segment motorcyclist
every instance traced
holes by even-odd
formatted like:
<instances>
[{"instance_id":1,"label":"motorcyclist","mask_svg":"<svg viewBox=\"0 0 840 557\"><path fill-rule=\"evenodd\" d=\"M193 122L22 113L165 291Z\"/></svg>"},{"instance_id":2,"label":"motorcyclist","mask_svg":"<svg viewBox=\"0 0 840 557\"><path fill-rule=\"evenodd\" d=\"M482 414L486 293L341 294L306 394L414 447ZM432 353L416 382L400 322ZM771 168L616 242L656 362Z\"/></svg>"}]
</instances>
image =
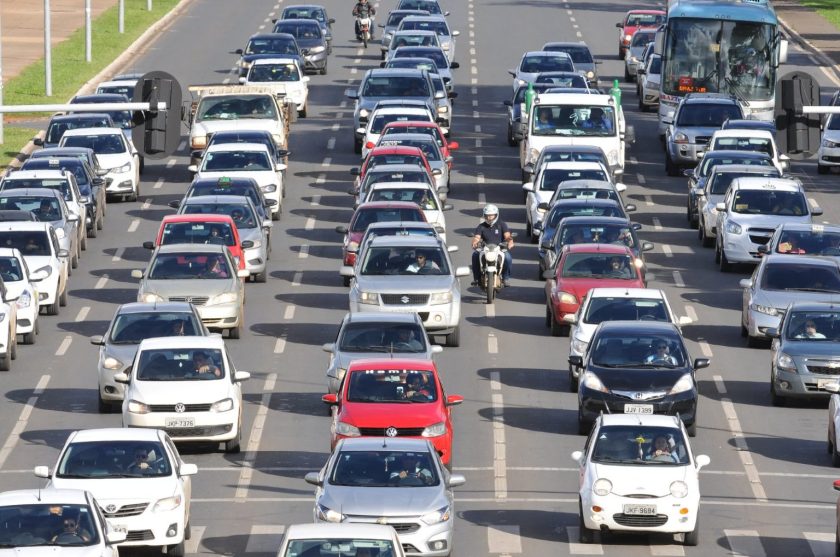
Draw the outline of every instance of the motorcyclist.
<instances>
[{"instance_id":1,"label":"motorcyclist","mask_svg":"<svg viewBox=\"0 0 840 557\"><path fill-rule=\"evenodd\" d=\"M376 10L373 6L369 4L368 0L358 0L353 9L352 14L356 19L355 24L355 33L358 39L360 36L360 31L359 18L368 18L376 14ZM372 41L374 37L374 26L371 24L369 28L370 38Z\"/></svg>"},{"instance_id":2,"label":"motorcyclist","mask_svg":"<svg viewBox=\"0 0 840 557\"><path fill-rule=\"evenodd\" d=\"M472 241L473 253L472 257L473 287L481 284L481 269L479 248L482 243L499 244L506 243L508 248L504 253L505 259L502 274L502 282L505 287L509 286L509 280L512 268L512 257L510 251L514 245L513 239L509 228L499 217L499 210L494 204L486 204L483 210L484 220L476 227Z\"/></svg>"}]
</instances>

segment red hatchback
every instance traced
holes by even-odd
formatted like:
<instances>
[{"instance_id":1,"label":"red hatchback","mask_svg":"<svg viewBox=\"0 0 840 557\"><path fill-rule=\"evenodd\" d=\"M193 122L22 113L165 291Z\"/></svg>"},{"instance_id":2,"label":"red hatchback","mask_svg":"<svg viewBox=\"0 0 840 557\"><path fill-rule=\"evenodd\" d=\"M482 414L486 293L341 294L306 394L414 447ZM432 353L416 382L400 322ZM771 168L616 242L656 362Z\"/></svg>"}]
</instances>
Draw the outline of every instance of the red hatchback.
<instances>
[{"instance_id":1,"label":"red hatchback","mask_svg":"<svg viewBox=\"0 0 840 557\"><path fill-rule=\"evenodd\" d=\"M226 245L240 270L247 268L243 254L243 250L253 247L251 241L241 242L237 229L230 215L210 214L181 214L179 215L169 215L164 217L154 242L144 242L143 246L148 249L154 249L159 246L173 244L213 244Z\"/></svg>"},{"instance_id":2,"label":"red hatchback","mask_svg":"<svg viewBox=\"0 0 840 557\"><path fill-rule=\"evenodd\" d=\"M625 16L622 22L617 23L616 27L620 29L618 54L620 59L624 60L626 51L629 46L633 36L639 29L655 29L665 23L666 13L660 10L629 10Z\"/></svg>"},{"instance_id":3,"label":"red hatchback","mask_svg":"<svg viewBox=\"0 0 840 557\"><path fill-rule=\"evenodd\" d=\"M585 295L593 288L646 288L645 282L641 267L637 263L632 251L627 246L608 244L575 244L564 246L554 271L548 271L545 287L546 299L546 326L550 327L553 336L559 336L569 331L564 316L576 314Z\"/></svg>"},{"instance_id":4,"label":"red hatchback","mask_svg":"<svg viewBox=\"0 0 840 557\"><path fill-rule=\"evenodd\" d=\"M452 151L458 150L459 146L458 142L454 141L448 141L439 125L435 122L413 121L395 121L387 124L383 129L380 138L384 137L389 134L410 133L426 133L432 135L441 149L441 155L445 160L452 155ZM451 169L451 160L448 165Z\"/></svg>"},{"instance_id":5,"label":"red hatchback","mask_svg":"<svg viewBox=\"0 0 840 557\"><path fill-rule=\"evenodd\" d=\"M451 458L453 431L451 416L451 407L463 403L463 396L445 394L434 362L430 360L355 360L351 363L338 393L324 395L321 400L336 407L331 428L331 449L341 439L351 437L409 437L429 439L441 457L444 464L449 465Z\"/></svg>"}]
</instances>

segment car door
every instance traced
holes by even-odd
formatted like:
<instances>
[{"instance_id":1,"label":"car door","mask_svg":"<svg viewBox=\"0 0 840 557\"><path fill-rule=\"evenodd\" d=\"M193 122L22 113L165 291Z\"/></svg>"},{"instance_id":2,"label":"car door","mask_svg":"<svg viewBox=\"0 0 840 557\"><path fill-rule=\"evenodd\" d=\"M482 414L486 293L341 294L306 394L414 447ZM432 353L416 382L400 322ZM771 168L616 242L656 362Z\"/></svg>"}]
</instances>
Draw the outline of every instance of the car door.
<instances>
[{"instance_id":1,"label":"car door","mask_svg":"<svg viewBox=\"0 0 840 557\"><path fill-rule=\"evenodd\" d=\"M52 247L52 256L57 262L63 276L66 278L67 274L67 267L69 263L71 255L69 252L66 257L59 257L58 254L61 248L60 247L59 241L54 228L50 226L48 229L49 241Z\"/></svg>"},{"instance_id":2,"label":"car door","mask_svg":"<svg viewBox=\"0 0 840 557\"><path fill-rule=\"evenodd\" d=\"M191 502L191 476L181 476L180 471L181 464L184 464L176 447L169 436L165 433L161 433L164 437L164 443L169 454L170 459L173 465L175 473L183 493L185 505L185 526L189 522Z\"/></svg>"}]
</instances>

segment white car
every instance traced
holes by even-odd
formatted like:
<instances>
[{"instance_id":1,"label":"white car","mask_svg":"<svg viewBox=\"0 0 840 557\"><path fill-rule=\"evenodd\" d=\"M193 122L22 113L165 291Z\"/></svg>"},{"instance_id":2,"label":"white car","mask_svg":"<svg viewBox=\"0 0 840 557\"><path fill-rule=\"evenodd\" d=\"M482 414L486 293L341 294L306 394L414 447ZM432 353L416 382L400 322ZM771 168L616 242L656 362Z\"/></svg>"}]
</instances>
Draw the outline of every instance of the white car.
<instances>
[{"instance_id":1,"label":"white car","mask_svg":"<svg viewBox=\"0 0 840 557\"><path fill-rule=\"evenodd\" d=\"M97 94L101 94L105 93L110 94L121 94L131 99L133 98L134 89L138 80L132 77L131 79L116 79L99 83L95 92ZM115 76L119 78L123 76Z\"/></svg>"},{"instance_id":2,"label":"white car","mask_svg":"<svg viewBox=\"0 0 840 557\"><path fill-rule=\"evenodd\" d=\"M595 530L606 531L669 533L684 533L684 545L697 546L699 539L699 513L700 495L698 477L700 469L711 462L707 455L693 455L684 426L679 416L627 414L602 414L597 419L582 451L574 451L571 458L579 464L579 534L581 543L591 543Z\"/></svg>"},{"instance_id":3,"label":"white car","mask_svg":"<svg viewBox=\"0 0 840 557\"><path fill-rule=\"evenodd\" d=\"M840 166L840 115L831 115L828 119L825 124L819 149L817 154L818 174L826 174L830 171L832 167Z\"/></svg>"},{"instance_id":4,"label":"white car","mask_svg":"<svg viewBox=\"0 0 840 557\"><path fill-rule=\"evenodd\" d=\"M305 75L298 58L277 58L258 59L253 62L246 76L239 79L240 84L270 87L276 94L292 101L296 104L298 115L302 118L307 117L308 109L308 98L310 77Z\"/></svg>"},{"instance_id":5,"label":"white car","mask_svg":"<svg viewBox=\"0 0 840 557\"><path fill-rule=\"evenodd\" d=\"M175 441L191 442L223 442L227 453L239 453L242 433L242 397L241 382L250 378L250 373L236 370L228 354L223 339L215 337L184 336L146 339L142 341L129 373L117 373L113 380L127 385L122 406L123 426L164 429Z\"/></svg>"},{"instance_id":6,"label":"white car","mask_svg":"<svg viewBox=\"0 0 840 557\"><path fill-rule=\"evenodd\" d=\"M125 533L127 539L121 546L137 546L166 547L168 555L184 556L184 539L189 539L191 488L191 476L197 473L197 465L184 463L167 433L157 429L107 428L76 431L70 434L52 470L47 466L38 466L33 470L36 477L48 479L47 488L85 490L94 496L106 520L114 531Z\"/></svg>"},{"instance_id":7,"label":"white car","mask_svg":"<svg viewBox=\"0 0 840 557\"><path fill-rule=\"evenodd\" d=\"M0 493L0 542L3 546L3 553L20 557L37 557L47 555L55 557L119 557L117 544L126 540L125 534L112 529L97 510L98 503L89 492L69 489L28 489Z\"/></svg>"},{"instance_id":8,"label":"white car","mask_svg":"<svg viewBox=\"0 0 840 557\"><path fill-rule=\"evenodd\" d=\"M770 154L774 164L781 174L785 174L789 168L789 157L781 153L777 147L774 134L765 130L735 128L718 130L714 132L709 140L709 146L708 151L723 150L755 151Z\"/></svg>"},{"instance_id":9,"label":"white car","mask_svg":"<svg viewBox=\"0 0 840 557\"><path fill-rule=\"evenodd\" d=\"M439 237L446 243L446 224L444 212L452 210L453 206L443 204L440 200L434 187L426 183L418 182L381 182L373 185L368 191L364 201L409 201L417 203L423 212L427 223L431 224L438 232Z\"/></svg>"},{"instance_id":10,"label":"white car","mask_svg":"<svg viewBox=\"0 0 840 557\"><path fill-rule=\"evenodd\" d=\"M0 246L16 249L21 253L26 266L29 270L30 281L38 281L38 305L45 307L46 315L58 315L60 306L66 306L68 298L67 285L70 253L60 248L59 241L55 230L51 224L39 222L1 222L0 227Z\"/></svg>"},{"instance_id":11,"label":"white car","mask_svg":"<svg viewBox=\"0 0 840 557\"><path fill-rule=\"evenodd\" d=\"M406 30L402 31L396 31L391 39L387 52L385 54L385 61L390 60L397 48L405 46L430 46L441 47L440 39L436 32L432 31Z\"/></svg>"},{"instance_id":12,"label":"white car","mask_svg":"<svg viewBox=\"0 0 840 557\"><path fill-rule=\"evenodd\" d=\"M410 106L389 106L388 101L380 103L373 109L365 127L356 131L364 135L362 146L361 158L365 159L370 150L378 145L383 128L390 122L409 121L435 122L435 120L427 105L421 101L414 103Z\"/></svg>"},{"instance_id":13,"label":"white car","mask_svg":"<svg viewBox=\"0 0 840 557\"><path fill-rule=\"evenodd\" d=\"M329 547L331 552L337 556L344 555L355 555L365 549L369 555L375 555L395 557L404 557L405 554L394 527L386 524L346 523L326 523L292 524L286 530L277 557L294 557L308 555L313 548L319 549L323 547Z\"/></svg>"},{"instance_id":14,"label":"white car","mask_svg":"<svg viewBox=\"0 0 840 557\"><path fill-rule=\"evenodd\" d=\"M195 179L206 178L218 179L224 177L236 178L240 177L253 178L261 189L265 198L274 200L275 204L271 206L272 219L277 220L282 209L282 199L285 195L284 188L283 171L288 167L284 163L276 161L266 145L253 143L229 143L225 144L210 145L205 151L199 165L190 165L187 169L195 174Z\"/></svg>"},{"instance_id":15,"label":"white car","mask_svg":"<svg viewBox=\"0 0 840 557\"><path fill-rule=\"evenodd\" d=\"M672 309L664 292L660 289L648 288L593 288L586 295L577 313L567 315L565 321L570 324L570 345L569 356L579 356L583 358L587 351L592 337L599 324L603 321L630 320L648 320L670 322L678 326L688 322L688 318L677 318ZM577 392L580 369L575 366L569 365L569 392Z\"/></svg>"},{"instance_id":16,"label":"white car","mask_svg":"<svg viewBox=\"0 0 840 557\"><path fill-rule=\"evenodd\" d=\"M513 78L513 91L516 92L517 88L535 80L539 73L558 71L566 71L575 72L574 65L569 54L564 52L548 51L530 51L524 53L517 68L508 70L508 72Z\"/></svg>"},{"instance_id":17,"label":"white car","mask_svg":"<svg viewBox=\"0 0 840 557\"><path fill-rule=\"evenodd\" d=\"M34 344L39 328L38 318L39 314L39 295L38 286L41 280L36 277L43 276L43 272L36 276L31 272L19 250L15 248L0 248L0 277L6 289L8 299L15 299L16 311L16 334L21 336L22 344Z\"/></svg>"},{"instance_id":18,"label":"white car","mask_svg":"<svg viewBox=\"0 0 840 557\"><path fill-rule=\"evenodd\" d=\"M397 31L410 30L429 30L437 33L440 43L440 47L446 55L449 62L454 61L456 44L455 37L459 36L460 32L456 30L451 30L444 15L440 14L430 15L410 15L405 17L400 23Z\"/></svg>"},{"instance_id":19,"label":"white car","mask_svg":"<svg viewBox=\"0 0 840 557\"><path fill-rule=\"evenodd\" d=\"M135 202L140 194L140 157L132 142L125 137L122 130L118 128L81 128L66 131L60 140L59 147L84 147L91 148L95 153L100 165L105 170L106 194L118 196Z\"/></svg>"},{"instance_id":20,"label":"white car","mask_svg":"<svg viewBox=\"0 0 840 557\"><path fill-rule=\"evenodd\" d=\"M661 56L656 54L649 56L644 67L639 69L638 73L637 90L639 99L638 104L640 111L647 111L659 105L659 94L661 75Z\"/></svg>"}]
</instances>

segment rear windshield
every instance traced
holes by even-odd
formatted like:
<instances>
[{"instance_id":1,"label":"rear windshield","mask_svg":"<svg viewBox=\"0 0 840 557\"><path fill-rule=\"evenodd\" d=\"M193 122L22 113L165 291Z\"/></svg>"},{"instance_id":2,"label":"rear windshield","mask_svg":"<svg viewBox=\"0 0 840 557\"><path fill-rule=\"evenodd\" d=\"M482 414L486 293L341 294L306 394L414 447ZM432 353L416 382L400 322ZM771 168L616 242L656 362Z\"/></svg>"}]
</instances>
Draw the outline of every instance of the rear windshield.
<instances>
[{"instance_id":1,"label":"rear windshield","mask_svg":"<svg viewBox=\"0 0 840 557\"><path fill-rule=\"evenodd\" d=\"M367 208L358 210L351 226L351 230L355 232L362 232L366 229L368 225L374 222L396 221L413 222L426 222L423 214L418 207L417 209L409 208L399 208L395 209L387 208Z\"/></svg>"},{"instance_id":2,"label":"rear windshield","mask_svg":"<svg viewBox=\"0 0 840 557\"><path fill-rule=\"evenodd\" d=\"M230 216L238 229L256 228L258 220L248 204L226 203L209 203L189 203L184 206L182 212L184 214L218 214Z\"/></svg>"},{"instance_id":3,"label":"rear windshield","mask_svg":"<svg viewBox=\"0 0 840 557\"><path fill-rule=\"evenodd\" d=\"M840 293L840 274L836 267L825 265L816 265L792 263L773 263L766 266L762 275L762 288L766 290L799 291L821 291L833 293Z\"/></svg>"},{"instance_id":4,"label":"rear windshield","mask_svg":"<svg viewBox=\"0 0 840 557\"><path fill-rule=\"evenodd\" d=\"M422 52L422 57L430 59L434 61L437 68L449 68L449 63L447 57L444 55L442 50L430 50ZM409 50L408 52L397 50L394 54L394 58L416 57L418 54Z\"/></svg>"},{"instance_id":5,"label":"rear windshield","mask_svg":"<svg viewBox=\"0 0 840 557\"><path fill-rule=\"evenodd\" d=\"M286 20L282 20L277 23L274 29L274 33L286 33L292 35L298 39L308 40L321 38L321 28L319 24L315 23L310 24L290 23L284 23Z\"/></svg>"},{"instance_id":6,"label":"rear windshield","mask_svg":"<svg viewBox=\"0 0 840 557\"><path fill-rule=\"evenodd\" d=\"M767 138L759 138L755 137L749 138L725 137L716 138L713 149L726 150L734 150L753 151L766 153L772 157L775 155L772 141Z\"/></svg>"},{"instance_id":7,"label":"rear windshield","mask_svg":"<svg viewBox=\"0 0 840 557\"><path fill-rule=\"evenodd\" d=\"M449 36L449 31L445 21L436 21L422 20L416 21L410 20L402 23L400 30L414 30L433 31L442 36Z\"/></svg>"},{"instance_id":8,"label":"rear windshield","mask_svg":"<svg viewBox=\"0 0 840 557\"><path fill-rule=\"evenodd\" d=\"M594 216L617 217L624 217L624 215L617 205L602 206L590 207L585 206L569 207L559 207L551 211L547 219L547 226L552 227L556 227L565 217L580 216Z\"/></svg>"},{"instance_id":9,"label":"rear windshield","mask_svg":"<svg viewBox=\"0 0 840 557\"><path fill-rule=\"evenodd\" d=\"M641 47L645 46L654 40L655 34L651 33L646 33L638 32L634 34L632 41L631 47Z\"/></svg>"},{"instance_id":10,"label":"rear windshield","mask_svg":"<svg viewBox=\"0 0 840 557\"><path fill-rule=\"evenodd\" d=\"M398 352L421 353L426 351L426 335L422 326L404 323L359 322L350 323L343 329L341 337L338 342L340 352L380 352L385 353Z\"/></svg>"},{"instance_id":11,"label":"rear windshield","mask_svg":"<svg viewBox=\"0 0 840 557\"><path fill-rule=\"evenodd\" d=\"M245 49L244 54L248 55L253 54L290 54L295 55L299 54L293 41L287 38L273 38L271 39L255 39L250 41Z\"/></svg>"},{"instance_id":12,"label":"rear windshield","mask_svg":"<svg viewBox=\"0 0 840 557\"><path fill-rule=\"evenodd\" d=\"M734 179L741 177L780 177L777 170L767 172L759 173L731 172L717 173L713 175L708 186L708 193L712 195L724 195Z\"/></svg>"},{"instance_id":13,"label":"rear windshield","mask_svg":"<svg viewBox=\"0 0 840 557\"><path fill-rule=\"evenodd\" d=\"M776 253L782 253L802 255L840 256L840 232L826 230L820 225L813 225L812 230L784 230L780 233L776 249Z\"/></svg>"},{"instance_id":14,"label":"rear windshield","mask_svg":"<svg viewBox=\"0 0 840 557\"><path fill-rule=\"evenodd\" d=\"M296 65L292 63L283 63L281 64L261 64L252 66L248 75L248 81L253 82L294 82L300 80L300 75Z\"/></svg>"},{"instance_id":15,"label":"rear windshield","mask_svg":"<svg viewBox=\"0 0 840 557\"><path fill-rule=\"evenodd\" d=\"M386 77L382 76L372 76L367 79L362 89L362 96L367 97L426 97L430 95L428 82L421 77L403 76Z\"/></svg>"},{"instance_id":16,"label":"rear windshield","mask_svg":"<svg viewBox=\"0 0 840 557\"><path fill-rule=\"evenodd\" d=\"M167 223L164 228L161 241L162 245L179 243L196 244L213 244L231 246L235 245L235 237L230 224L222 222L205 223L187 222L181 223Z\"/></svg>"}]
</instances>

